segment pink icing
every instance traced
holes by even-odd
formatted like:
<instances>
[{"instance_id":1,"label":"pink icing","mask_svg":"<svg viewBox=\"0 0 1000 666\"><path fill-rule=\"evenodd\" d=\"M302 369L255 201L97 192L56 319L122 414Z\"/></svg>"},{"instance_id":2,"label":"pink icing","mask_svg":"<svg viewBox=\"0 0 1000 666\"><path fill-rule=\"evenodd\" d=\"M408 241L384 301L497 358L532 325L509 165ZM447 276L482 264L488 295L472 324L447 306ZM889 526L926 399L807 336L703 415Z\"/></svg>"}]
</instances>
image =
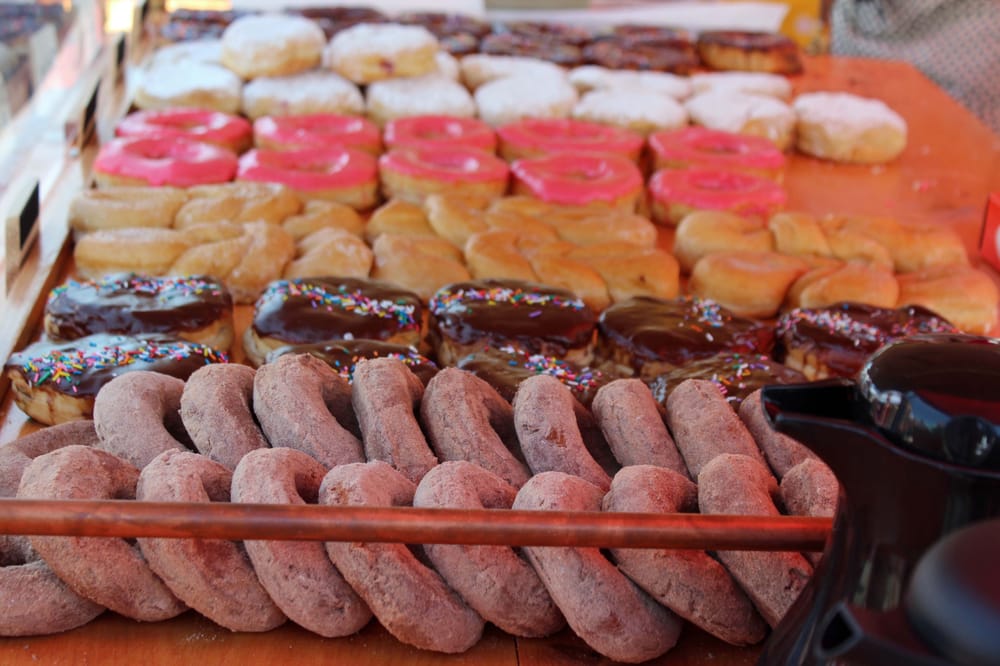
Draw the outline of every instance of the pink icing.
<instances>
[{"instance_id":1,"label":"pink icing","mask_svg":"<svg viewBox=\"0 0 1000 666\"><path fill-rule=\"evenodd\" d=\"M496 135L490 126L478 119L433 115L400 118L390 121L386 126L384 132L384 142L388 148L405 147L428 148L444 145L481 149L493 153L496 146Z\"/></svg>"},{"instance_id":2,"label":"pink icing","mask_svg":"<svg viewBox=\"0 0 1000 666\"><path fill-rule=\"evenodd\" d=\"M379 168L408 176L451 182L476 183L500 181L506 181L509 171L507 163L489 153L477 149L458 146L437 146L430 148L401 148L392 150L382 155L379 161Z\"/></svg>"},{"instance_id":3,"label":"pink icing","mask_svg":"<svg viewBox=\"0 0 1000 666\"><path fill-rule=\"evenodd\" d=\"M294 150L319 146L352 148L375 154L381 153L381 140L378 127L370 121L361 117L330 114L313 114L292 116L267 116L259 118L254 122L253 129L258 145L266 141L270 149Z\"/></svg>"},{"instance_id":4,"label":"pink icing","mask_svg":"<svg viewBox=\"0 0 1000 666\"><path fill-rule=\"evenodd\" d=\"M640 171L632 161L620 155L605 153L556 153L546 156L516 160L510 166L514 177L538 198L549 202L565 204L584 204L596 201L615 202L620 199L639 192L642 186L642 177Z\"/></svg>"},{"instance_id":5,"label":"pink icing","mask_svg":"<svg viewBox=\"0 0 1000 666\"><path fill-rule=\"evenodd\" d=\"M109 175L140 179L154 186L167 185L181 187L226 182L233 179L237 168L237 156L231 151L209 143L180 139L134 137L114 139L101 147L93 166L95 171Z\"/></svg>"},{"instance_id":6,"label":"pink icing","mask_svg":"<svg viewBox=\"0 0 1000 666\"><path fill-rule=\"evenodd\" d=\"M702 210L728 210L745 214L766 215L783 206L786 200L785 190L773 181L746 173L704 169L678 170L665 169L656 172L651 178L649 184L650 193L654 200L664 205L681 204Z\"/></svg>"},{"instance_id":7,"label":"pink icing","mask_svg":"<svg viewBox=\"0 0 1000 666\"><path fill-rule=\"evenodd\" d=\"M280 183L301 191L313 191L353 187L372 183L376 177L376 159L369 154L358 150L335 147L325 147L284 151L256 149L247 152L240 158L238 178L244 180Z\"/></svg>"},{"instance_id":8,"label":"pink icing","mask_svg":"<svg viewBox=\"0 0 1000 666\"><path fill-rule=\"evenodd\" d=\"M649 137L649 146L656 156L659 163L669 163L677 168L688 167L715 169L732 169L765 171L780 170L785 166L785 155L770 140L760 137L726 132L699 127L689 127L685 129L656 132Z\"/></svg>"},{"instance_id":9,"label":"pink icing","mask_svg":"<svg viewBox=\"0 0 1000 666\"><path fill-rule=\"evenodd\" d=\"M622 155L631 159L636 159L643 145L643 136L623 128L572 119L542 118L529 118L498 127L497 133L502 143L534 153L548 153L564 151L606 152Z\"/></svg>"},{"instance_id":10,"label":"pink icing","mask_svg":"<svg viewBox=\"0 0 1000 666\"><path fill-rule=\"evenodd\" d=\"M238 116L214 111L192 108L175 108L160 110L148 110L135 112L123 118L116 128L116 135L120 137L137 137L170 139L181 138L212 143L227 146L237 145L247 141L251 134L251 126L247 120Z\"/></svg>"}]
</instances>

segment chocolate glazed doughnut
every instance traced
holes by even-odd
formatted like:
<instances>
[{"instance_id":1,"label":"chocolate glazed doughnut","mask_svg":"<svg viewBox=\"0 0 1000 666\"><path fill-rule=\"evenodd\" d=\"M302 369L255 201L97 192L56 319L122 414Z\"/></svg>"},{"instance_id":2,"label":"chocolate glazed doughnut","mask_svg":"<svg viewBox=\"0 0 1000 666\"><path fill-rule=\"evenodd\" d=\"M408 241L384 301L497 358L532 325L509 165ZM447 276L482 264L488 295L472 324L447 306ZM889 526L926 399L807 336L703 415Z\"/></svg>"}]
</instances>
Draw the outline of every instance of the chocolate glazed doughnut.
<instances>
[{"instance_id":1,"label":"chocolate glazed doughnut","mask_svg":"<svg viewBox=\"0 0 1000 666\"><path fill-rule=\"evenodd\" d=\"M139 538L138 543L152 570L158 574L175 595L196 610L218 624L233 631L262 632L280 626L286 619L259 582L241 543L214 539ZM170 450L158 456L141 471L137 487L137 500L157 502L229 502L232 473L223 466L195 453Z\"/></svg>"},{"instance_id":2,"label":"chocolate glazed doughnut","mask_svg":"<svg viewBox=\"0 0 1000 666\"><path fill-rule=\"evenodd\" d=\"M77 593L124 616L141 621L158 621L168 619L182 613L186 608L151 569L136 546L121 538L54 536L31 536L31 545L59 577ZM25 499L87 500L96 499L134 499L139 470L124 460L104 451L85 446L71 445L38 457L27 467L21 480L18 497Z\"/></svg>"},{"instance_id":3,"label":"chocolate glazed doughnut","mask_svg":"<svg viewBox=\"0 0 1000 666\"><path fill-rule=\"evenodd\" d=\"M518 460L505 443L505 439L516 445L513 409L488 383L468 372L455 368L442 369L428 384L421 405L421 418L434 451L440 459L452 461L463 460L468 461L500 477L515 488L520 488L530 476L528 469Z\"/></svg>"},{"instance_id":4,"label":"chocolate glazed doughnut","mask_svg":"<svg viewBox=\"0 0 1000 666\"><path fill-rule=\"evenodd\" d=\"M361 443L352 431L347 429L352 423L357 428L351 405L351 389L349 383L322 361L308 354L280 356L276 361L260 367L255 374L253 394L254 409L262 430L272 446L293 448L307 453L328 468L347 463L365 461Z\"/></svg>"},{"instance_id":5,"label":"chocolate glazed doughnut","mask_svg":"<svg viewBox=\"0 0 1000 666\"><path fill-rule=\"evenodd\" d=\"M735 645L751 645L763 639L767 628L749 600L722 565L703 551L692 550L642 549L614 549L610 552L621 570L661 604L720 639ZM602 509L608 511L650 513L671 513L697 510L697 486L684 476L668 469L649 465L635 465L624 468L615 475L610 492L604 497Z\"/></svg>"},{"instance_id":6,"label":"chocolate glazed doughnut","mask_svg":"<svg viewBox=\"0 0 1000 666\"><path fill-rule=\"evenodd\" d=\"M202 367L190 376L184 388L180 402L180 414L184 425L199 452L230 469L235 469L241 458L252 450L269 447L269 443L257 424L252 407L255 371L250 367L239 364L215 364Z\"/></svg>"},{"instance_id":7,"label":"chocolate glazed doughnut","mask_svg":"<svg viewBox=\"0 0 1000 666\"><path fill-rule=\"evenodd\" d=\"M422 548L437 570L465 601L485 619L512 635L526 637L543 637L558 631L566 623L535 571L512 548L504 546L472 546L428 544ZM495 474L467 461L449 461L439 465L425 475L416 489L413 502L414 507L474 509L509 509L517 493L516 489Z\"/></svg>"},{"instance_id":8,"label":"chocolate glazed doughnut","mask_svg":"<svg viewBox=\"0 0 1000 666\"><path fill-rule=\"evenodd\" d=\"M424 389L423 383L400 360L388 358L361 359L355 367L352 388L352 401L362 433L366 456L369 461L382 460L393 466L415 484L438 462L422 433L416 414Z\"/></svg>"},{"instance_id":9,"label":"chocolate glazed doughnut","mask_svg":"<svg viewBox=\"0 0 1000 666\"><path fill-rule=\"evenodd\" d=\"M99 441L92 420L81 420L48 427L0 446L0 497L12 497L16 495L22 474L29 464L37 457L69 445L96 446Z\"/></svg>"},{"instance_id":10,"label":"chocolate glazed doughnut","mask_svg":"<svg viewBox=\"0 0 1000 666\"><path fill-rule=\"evenodd\" d=\"M340 637L354 634L367 624L373 614L342 577L330 560L322 543L311 541L248 541L244 545L260 581L273 600L290 619L306 629L325 637ZM233 475L231 493L233 502L271 504L316 504L320 485L327 471L323 465L300 451L286 448L252 450L239 462Z\"/></svg>"},{"instance_id":11,"label":"chocolate glazed doughnut","mask_svg":"<svg viewBox=\"0 0 1000 666\"><path fill-rule=\"evenodd\" d=\"M676 644L682 624L672 613L658 604L623 574L597 548L541 547L525 547L523 550L570 626L590 647L608 658L629 663L638 663L664 654ZM545 472L534 476L520 489L512 506L516 510L599 511L604 491L580 478L557 472Z\"/></svg>"},{"instance_id":12,"label":"chocolate glazed doughnut","mask_svg":"<svg viewBox=\"0 0 1000 666\"><path fill-rule=\"evenodd\" d=\"M118 376L100 390L94 404L95 429L100 439L98 447L123 459L141 469L160 453L169 450L187 450L189 439L179 415L180 401L184 386L184 380L150 371L135 371Z\"/></svg>"},{"instance_id":13,"label":"chocolate glazed doughnut","mask_svg":"<svg viewBox=\"0 0 1000 666\"><path fill-rule=\"evenodd\" d=\"M393 543L356 543L326 542L327 553L347 581L365 601L383 626L400 641L424 649L448 653L460 653L472 647L481 637L484 623L477 613L466 605L436 572L421 563L405 545ZM338 506L409 506L412 502L416 486L383 461L344 465L329 471L320 488L319 499L322 504Z\"/></svg>"}]
</instances>

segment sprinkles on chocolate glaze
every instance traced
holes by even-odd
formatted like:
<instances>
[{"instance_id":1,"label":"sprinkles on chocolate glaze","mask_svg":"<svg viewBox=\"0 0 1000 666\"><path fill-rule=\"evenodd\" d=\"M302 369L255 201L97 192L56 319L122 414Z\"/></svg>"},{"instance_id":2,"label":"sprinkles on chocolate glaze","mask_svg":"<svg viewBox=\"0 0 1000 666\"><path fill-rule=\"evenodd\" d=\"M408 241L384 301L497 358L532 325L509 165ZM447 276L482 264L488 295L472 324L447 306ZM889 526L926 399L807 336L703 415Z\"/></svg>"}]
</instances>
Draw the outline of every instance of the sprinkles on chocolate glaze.
<instances>
[{"instance_id":1,"label":"sprinkles on chocolate glaze","mask_svg":"<svg viewBox=\"0 0 1000 666\"><path fill-rule=\"evenodd\" d=\"M133 291L140 294L155 295L159 301L164 302L177 298L205 295L220 296L222 292L219 282L195 276L189 277L150 277L131 274L121 276L110 276L100 280L88 280L82 281L70 280L65 284L54 288L49 295L48 300L49 304L71 288L83 288L92 287L98 291L107 289Z\"/></svg>"},{"instance_id":2,"label":"sprinkles on chocolate glaze","mask_svg":"<svg viewBox=\"0 0 1000 666\"><path fill-rule=\"evenodd\" d=\"M855 347L861 347L865 342L882 344L895 339L925 333L954 333L958 330L945 320L936 316L902 317L892 320L881 318L876 322L859 320L856 307L846 303L841 303L826 309L810 309L796 308L780 318L777 331L779 336L783 336L793 329L797 323L804 322L814 325L850 342Z\"/></svg>"},{"instance_id":3,"label":"sprinkles on chocolate glaze","mask_svg":"<svg viewBox=\"0 0 1000 666\"><path fill-rule=\"evenodd\" d=\"M766 355L753 353L724 352L710 357L695 360L684 366L662 373L648 383L657 401L664 404L669 393L679 384L687 379L693 378L711 381L730 404L736 406L751 393L764 385L796 383L807 381L800 372L774 361Z\"/></svg>"},{"instance_id":4,"label":"sprinkles on chocolate glaze","mask_svg":"<svg viewBox=\"0 0 1000 666\"><path fill-rule=\"evenodd\" d=\"M495 286L488 288L461 288L454 290L442 287L431 299L429 305L431 312L437 316L450 313L461 313L467 311L466 301L477 301L488 305L507 304L525 307L555 307L582 310L586 306L580 298L565 298L557 294L526 290L518 287ZM541 310L527 314L533 318L541 315Z\"/></svg>"},{"instance_id":5,"label":"sprinkles on chocolate glaze","mask_svg":"<svg viewBox=\"0 0 1000 666\"><path fill-rule=\"evenodd\" d=\"M512 367L520 367L534 374L546 374L557 378L565 385L575 392L583 393L594 389L602 379L603 375L600 371L589 367L579 368L564 360L540 354L526 354L510 346L499 347L500 352L511 355L508 365Z\"/></svg>"},{"instance_id":6,"label":"sprinkles on chocolate glaze","mask_svg":"<svg viewBox=\"0 0 1000 666\"><path fill-rule=\"evenodd\" d=\"M270 284L259 300L257 305L277 296L287 301L290 296L306 297L314 309L341 310L363 316L395 320L401 330L420 329L421 323L415 316L415 306L402 300L374 299L364 295L360 289L349 290L346 285L340 285L339 291L334 292L320 285L306 281L279 280Z\"/></svg>"}]
</instances>

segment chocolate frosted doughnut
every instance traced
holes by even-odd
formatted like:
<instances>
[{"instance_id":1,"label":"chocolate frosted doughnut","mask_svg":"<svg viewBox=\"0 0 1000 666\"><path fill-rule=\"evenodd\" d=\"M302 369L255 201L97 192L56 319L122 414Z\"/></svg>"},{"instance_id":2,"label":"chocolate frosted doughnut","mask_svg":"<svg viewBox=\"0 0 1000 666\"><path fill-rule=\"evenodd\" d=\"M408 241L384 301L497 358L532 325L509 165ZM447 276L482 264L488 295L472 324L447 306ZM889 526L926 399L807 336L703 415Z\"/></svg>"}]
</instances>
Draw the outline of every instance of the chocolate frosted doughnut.
<instances>
[{"instance_id":1,"label":"chocolate frosted doughnut","mask_svg":"<svg viewBox=\"0 0 1000 666\"><path fill-rule=\"evenodd\" d=\"M512 635L526 637L542 637L552 634L564 626L565 622L535 571L511 547L482 545L475 546L428 544L423 546L425 553L442 576L484 620L491 622ZM472 463L464 461L443 462L422 479L416 490L413 501L414 507L469 509L509 509L518 491L498 476Z\"/></svg>"},{"instance_id":2,"label":"chocolate frosted doughnut","mask_svg":"<svg viewBox=\"0 0 1000 666\"><path fill-rule=\"evenodd\" d=\"M722 565L703 551L656 549L613 549L611 553L621 570L661 604L720 639L735 645L750 645L764 639L767 628L749 600ZM606 511L649 513L672 513L697 510L697 487L684 476L667 469L646 465L637 465L622 469L613 479L610 492L604 497L602 509Z\"/></svg>"},{"instance_id":3,"label":"chocolate frosted doughnut","mask_svg":"<svg viewBox=\"0 0 1000 666\"><path fill-rule=\"evenodd\" d=\"M332 564L322 543L313 541L269 541L247 540L244 545L260 581L272 599L290 619L306 629L325 637L339 637L353 634L365 626L373 615ZM233 475L231 493L233 502L265 504L313 504L317 503L319 488L328 469L302 452L285 448L253 450L241 460Z\"/></svg>"},{"instance_id":4,"label":"chocolate frosted doughnut","mask_svg":"<svg viewBox=\"0 0 1000 666\"><path fill-rule=\"evenodd\" d=\"M423 384L401 361L386 358L360 360L356 367L352 387L352 402L362 434L367 461L380 460L388 463L415 484L438 462L425 439L416 415L424 390Z\"/></svg>"},{"instance_id":5,"label":"chocolate frosted doughnut","mask_svg":"<svg viewBox=\"0 0 1000 666\"><path fill-rule=\"evenodd\" d=\"M267 355L265 362L270 363L285 355L307 353L323 361L349 382L353 380L353 375L356 364L362 359L383 358L393 358L401 361L426 385L438 371L438 365L412 347L368 339L341 339L311 344L300 344L278 347Z\"/></svg>"},{"instance_id":6,"label":"chocolate frosted doughnut","mask_svg":"<svg viewBox=\"0 0 1000 666\"><path fill-rule=\"evenodd\" d=\"M279 346L290 344L314 343L341 338L373 339L416 347L421 343L423 326L423 307L417 294L381 281L342 277L312 277L290 280L280 280L270 284L255 304L253 321L244 334L244 348L252 362L259 366L270 351Z\"/></svg>"},{"instance_id":7,"label":"chocolate frosted doughnut","mask_svg":"<svg viewBox=\"0 0 1000 666\"><path fill-rule=\"evenodd\" d=\"M350 385L321 360L306 354L283 356L257 370L254 381L253 402L255 413L262 430L272 446L293 448L307 453L328 468L341 464L365 461L362 444L355 435L357 424L352 410Z\"/></svg>"},{"instance_id":8,"label":"chocolate frosted doughnut","mask_svg":"<svg viewBox=\"0 0 1000 666\"><path fill-rule=\"evenodd\" d=\"M579 46L554 38L542 38L511 32L489 34L481 40L479 49L481 53L492 55L513 56L535 58L546 60L565 67L573 67L584 63L583 51Z\"/></svg>"},{"instance_id":9,"label":"chocolate frosted doughnut","mask_svg":"<svg viewBox=\"0 0 1000 666\"><path fill-rule=\"evenodd\" d=\"M171 618L186 610L184 603L180 602L148 565L137 546L122 538L55 536L31 536L31 545L59 577L80 595L127 617L141 621L158 621ZM21 480L18 497L24 499L84 500L134 499L139 470L124 460L104 451L85 446L71 445L38 457L27 467Z\"/></svg>"},{"instance_id":10,"label":"chocolate frosted doughnut","mask_svg":"<svg viewBox=\"0 0 1000 666\"><path fill-rule=\"evenodd\" d=\"M668 72L679 74L688 74L699 66L698 57L687 48L673 46L669 39L665 44L652 40L635 40L615 38L603 38L595 41L584 48L583 55L586 62L616 70L644 70Z\"/></svg>"},{"instance_id":11,"label":"chocolate frosted doughnut","mask_svg":"<svg viewBox=\"0 0 1000 666\"><path fill-rule=\"evenodd\" d=\"M759 388L745 398L739 406L738 415L753 437L776 476L781 479L791 470L806 460L817 458L810 449L791 437L772 428L765 414L761 400L761 392Z\"/></svg>"},{"instance_id":12,"label":"chocolate frosted doughnut","mask_svg":"<svg viewBox=\"0 0 1000 666\"><path fill-rule=\"evenodd\" d=\"M598 321L597 357L621 368L622 372L633 373L647 380L670 369L726 351L742 353L769 353L774 343L774 327L751 319L740 317L713 301L694 297L684 297L672 300L639 296L613 305L603 311Z\"/></svg>"},{"instance_id":13,"label":"chocolate frosted doughnut","mask_svg":"<svg viewBox=\"0 0 1000 666\"><path fill-rule=\"evenodd\" d=\"M192 374L185 385L180 400L180 415L186 430L198 451L204 455L232 470L236 467L242 457L252 450L269 447L269 443L257 424L252 405L255 372L252 368L238 364L207 365Z\"/></svg>"},{"instance_id":14,"label":"chocolate frosted doughnut","mask_svg":"<svg viewBox=\"0 0 1000 666\"><path fill-rule=\"evenodd\" d=\"M654 465L667 468L686 477L688 472L684 462L664 423L661 410L648 387L639 379L618 379L599 390L592 406L593 413L614 456L622 466L639 465Z\"/></svg>"},{"instance_id":15,"label":"chocolate frosted doughnut","mask_svg":"<svg viewBox=\"0 0 1000 666\"><path fill-rule=\"evenodd\" d=\"M216 623L233 631L262 632L280 626L286 618L270 598L258 580L240 542L210 539L139 538L138 543L152 570L160 576L173 593L187 604ZM221 465L193 452L167 451L153 460L140 474L136 494L138 500L156 502L229 502L232 473Z\"/></svg>"},{"instance_id":16,"label":"chocolate frosted doughnut","mask_svg":"<svg viewBox=\"0 0 1000 666\"><path fill-rule=\"evenodd\" d=\"M483 621L444 581L436 572L421 563L405 544L326 542L327 553L347 581L364 600L383 626L398 640L422 649L448 653L464 652L478 642L483 630ZM416 486L383 461L376 461L365 464L351 464L332 469L324 479L319 492L320 504L338 506L410 506Z\"/></svg>"},{"instance_id":17,"label":"chocolate frosted doughnut","mask_svg":"<svg viewBox=\"0 0 1000 666\"><path fill-rule=\"evenodd\" d=\"M579 404L557 379L546 375L539 375L523 381L513 401L515 426L522 452L532 472L536 474L549 471L557 471L577 476L602 489L610 487L610 477L588 450L578 425L575 405Z\"/></svg>"},{"instance_id":18,"label":"chocolate frosted doughnut","mask_svg":"<svg viewBox=\"0 0 1000 666\"><path fill-rule=\"evenodd\" d=\"M656 603L622 573L597 548L543 547L525 547L523 551L574 632L596 651L611 659L628 663L637 663L662 655L676 645L682 624L672 613ZM511 508L518 510L600 511L603 493L601 489L580 478L557 472L546 472L534 476L518 493Z\"/></svg>"},{"instance_id":19,"label":"chocolate frosted doughnut","mask_svg":"<svg viewBox=\"0 0 1000 666\"><path fill-rule=\"evenodd\" d=\"M141 371L127 373L112 380L98 394L94 408L95 429L100 440L98 447L127 461L141 469L160 453L169 450L187 450L190 440L179 414L181 398L185 384L183 380L154 372Z\"/></svg>"},{"instance_id":20,"label":"chocolate frosted doughnut","mask_svg":"<svg viewBox=\"0 0 1000 666\"><path fill-rule=\"evenodd\" d=\"M693 361L683 366L665 371L647 381L656 400L664 405L669 396L678 385L690 379L695 379L711 381L734 409L739 407L746 397L764 386L774 384L791 384L805 382L807 377L797 370L776 362L762 354L746 354L726 352Z\"/></svg>"},{"instance_id":21,"label":"chocolate frosted doughnut","mask_svg":"<svg viewBox=\"0 0 1000 666\"><path fill-rule=\"evenodd\" d=\"M699 34L697 41L697 51L704 64L712 69L725 70L756 71L783 74L796 74L802 72L802 64L799 55L799 50L795 42L786 36L774 33L752 32L727 30L729 31L706 31Z\"/></svg>"},{"instance_id":22,"label":"chocolate frosted doughnut","mask_svg":"<svg viewBox=\"0 0 1000 666\"><path fill-rule=\"evenodd\" d=\"M521 487L531 475L528 469L511 451L517 449L513 409L490 385L468 372L455 368L445 368L429 383L420 405L422 422L435 452L441 461L468 461L496 475L515 488Z\"/></svg>"},{"instance_id":23,"label":"chocolate frosted doughnut","mask_svg":"<svg viewBox=\"0 0 1000 666\"><path fill-rule=\"evenodd\" d=\"M489 34L491 28L488 23L470 16L454 13L426 11L415 11L413 12L405 12L394 17L395 22L412 25L420 25L426 28L433 34L440 39L447 36L458 34L469 34L479 38Z\"/></svg>"},{"instance_id":24,"label":"chocolate frosted doughnut","mask_svg":"<svg viewBox=\"0 0 1000 666\"><path fill-rule=\"evenodd\" d=\"M16 496L22 473L34 459L55 450L71 445L96 446L99 440L92 420L70 422L46 428L4 444L0 448L0 497L11 497Z\"/></svg>"}]
</instances>

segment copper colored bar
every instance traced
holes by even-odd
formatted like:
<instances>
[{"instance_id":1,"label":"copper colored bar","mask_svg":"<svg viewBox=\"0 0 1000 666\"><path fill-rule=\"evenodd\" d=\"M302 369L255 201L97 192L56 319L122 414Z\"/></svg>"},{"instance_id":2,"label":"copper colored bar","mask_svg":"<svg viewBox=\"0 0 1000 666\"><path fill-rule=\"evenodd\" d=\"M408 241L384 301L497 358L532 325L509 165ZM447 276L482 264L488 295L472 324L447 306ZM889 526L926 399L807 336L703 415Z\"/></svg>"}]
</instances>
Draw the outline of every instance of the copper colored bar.
<instances>
[{"instance_id":1,"label":"copper colored bar","mask_svg":"<svg viewBox=\"0 0 1000 666\"><path fill-rule=\"evenodd\" d=\"M558 546L764 550L821 551L831 527L830 519L790 516L731 516L688 514L657 514L437 509L210 503L177 503L112 500L85 501L0 499L0 534L192 538L342 541Z\"/></svg>"}]
</instances>

